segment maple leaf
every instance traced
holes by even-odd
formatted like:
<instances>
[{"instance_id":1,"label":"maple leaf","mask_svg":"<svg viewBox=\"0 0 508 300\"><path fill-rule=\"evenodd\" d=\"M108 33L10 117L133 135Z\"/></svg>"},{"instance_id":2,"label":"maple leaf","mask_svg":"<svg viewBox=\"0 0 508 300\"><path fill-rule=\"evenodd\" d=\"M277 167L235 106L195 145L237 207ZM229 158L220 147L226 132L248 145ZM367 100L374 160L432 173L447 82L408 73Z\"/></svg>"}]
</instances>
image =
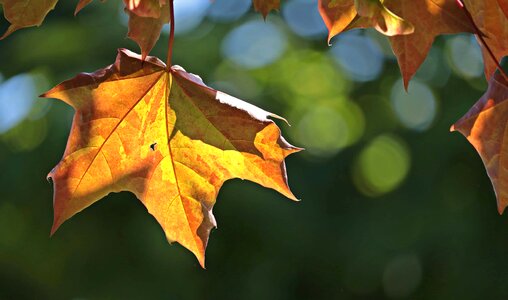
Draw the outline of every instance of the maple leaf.
<instances>
[{"instance_id":1,"label":"maple leaf","mask_svg":"<svg viewBox=\"0 0 508 300\"><path fill-rule=\"evenodd\" d=\"M85 7L93 1L94 0L79 0L79 1L76 7L74 14L75 16Z\"/></svg>"},{"instance_id":2,"label":"maple leaf","mask_svg":"<svg viewBox=\"0 0 508 300\"><path fill-rule=\"evenodd\" d=\"M159 18L161 14L161 10L164 5L168 4L166 0L123 0L126 8L131 12L141 17Z\"/></svg>"},{"instance_id":3,"label":"maple leaf","mask_svg":"<svg viewBox=\"0 0 508 300\"><path fill-rule=\"evenodd\" d=\"M414 26L414 32L410 34L390 36L389 38L393 52L397 58L406 90L409 82L425 59L437 35L464 32L475 32L474 28L467 18L463 11L458 7L454 0L417 0L409 1L385 0L382 3L389 11L405 20ZM330 38L344 30L360 27L366 27L366 21L361 21L357 24L354 24L356 9L352 0L320 0L320 12L330 32Z\"/></svg>"},{"instance_id":4,"label":"maple leaf","mask_svg":"<svg viewBox=\"0 0 508 300\"><path fill-rule=\"evenodd\" d=\"M224 181L233 178L247 179L273 189L296 201L288 186L284 158L290 154L301 150L286 142L274 122L268 118L277 116L204 85L200 78L174 65L169 71L163 62L154 57L149 57L143 62L140 56L121 48L114 64L90 74L84 73L60 84L42 96L56 98L72 106L75 110L72 128L63 158L48 176L54 183L54 221L52 229L52 235L63 222L111 192L130 191L136 195L161 225L169 241L176 241L194 253L204 267L204 254L210 231L216 224L212 211L217 194Z\"/></svg>"},{"instance_id":5,"label":"maple leaf","mask_svg":"<svg viewBox=\"0 0 508 300\"><path fill-rule=\"evenodd\" d=\"M506 131L508 127L508 83L497 71L490 79L487 91L467 113L451 127L451 131L458 131L464 135L480 155L494 188L497 198L498 211L501 214L508 205L508 139L506 139Z\"/></svg>"},{"instance_id":6,"label":"maple leaf","mask_svg":"<svg viewBox=\"0 0 508 300\"><path fill-rule=\"evenodd\" d=\"M126 7L126 12L129 16L128 29L128 37L135 41L140 47L143 61L153 48L158 40L163 26L168 23L170 18L169 11L169 3L166 3L158 9L158 16L154 17L149 15L155 14L152 10L151 12L141 11L147 15L140 14L139 9L131 10Z\"/></svg>"},{"instance_id":7,"label":"maple leaf","mask_svg":"<svg viewBox=\"0 0 508 300\"><path fill-rule=\"evenodd\" d=\"M414 26L409 22L396 15L391 11L379 0L355 0L355 7L358 15L350 25L353 28L365 28L372 27L383 34L389 36L410 34L414 32Z\"/></svg>"},{"instance_id":8,"label":"maple leaf","mask_svg":"<svg viewBox=\"0 0 508 300\"><path fill-rule=\"evenodd\" d=\"M6 31L0 38L2 40L17 30L28 27L36 26L40 26L49 11L53 10L58 0L39 0L35 1L23 0L0 0L0 3L3 7L5 19L11 24Z\"/></svg>"},{"instance_id":9,"label":"maple leaf","mask_svg":"<svg viewBox=\"0 0 508 300\"><path fill-rule=\"evenodd\" d=\"M507 18L508 18L508 0L497 0L499 6Z\"/></svg>"},{"instance_id":10,"label":"maple leaf","mask_svg":"<svg viewBox=\"0 0 508 300\"><path fill-rule=\"evenodd\" d=\"M324 22L328 29L329 33L328 38L328 42L336 35L344 31L351 23L355 18L357 16L357 12L355 7L354 0L319 0L318 5L319 11Z\"/></svg>"},{"instance_id":11,"label":"maple leaf","mask_svg":"<svg viewBox=\"0 0 508 300\"><path fill-rule=\"evenodd\" d=\"M159 38L163 25L170 22L169 7L169 1L163 0L123 0L125 7L124 11L129 16L128 27L128 32L127 36L138 44L142 54L142 58L145 59L155 45ZM75 15L87 5L93 1L91 0L80 0L75 11Z\"/></svg>"},{"instance_id":12,"label":"maple leaf","mask_svg":"<svg viewBox=\"0 0 508 300\"><path fill-rule=\"evenodd\" d=\"M256 11L261 13L265 19L271 10L278 10L280 6L280 0L253 0L253 4Z\"/></svg>"},{"instance_id":13,"label":"maple leaf","mask_svg":"<svg viewBox=\"0 0 508 300\"><path fill-rule=\"evenodd\" d=\"M470 11L475 23L483 35L485 40L498 62L505 56L508 55L508 20L498 4L499 3L506 3L506 0L484 0L480 1L464 0L465 4L469 11ZM497 68L497 64L491 58L486 48L480 43L482 50L483 59L485 68L485 75L488 81Z\"/></svg>"},{"instance_id":14,"label":"maple leaf","mask_svg":"<svg viewBox=\"0 0 508 300\"><path fill-rule=\"evenodd\" d=\"M357 28L364 28L373 27L380 32L388 36L409 34L413 33L414 29L413 25L392 12L379 0L319 0L319 11L329 31L328 42L336 35L346 30Z\"/></svg>"}]
</instances>

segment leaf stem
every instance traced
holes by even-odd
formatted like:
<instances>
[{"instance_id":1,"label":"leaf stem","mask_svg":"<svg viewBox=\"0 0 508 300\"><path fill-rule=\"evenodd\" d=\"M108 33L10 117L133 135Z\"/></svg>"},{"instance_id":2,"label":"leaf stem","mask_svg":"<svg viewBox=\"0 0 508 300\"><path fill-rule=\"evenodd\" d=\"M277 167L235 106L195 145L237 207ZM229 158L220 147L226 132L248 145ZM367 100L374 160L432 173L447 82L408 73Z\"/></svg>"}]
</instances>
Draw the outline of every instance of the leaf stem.
<instances>
[{"instance_id":1,"label":"leaf stem","mask_svg":"<svg viewBox=\"0 0 508 300\"><path fill-rule=\"evenodd\" d=\"M476 24L471 14L465 5L465 3L461 0L456 0L456 2L459 7L459 8L463 10L466 16L472 25L475 31L477 36L481 43L487 50L491 59L493 60L499 71L506 81L508 81L508 76L499 63L493 52L486 41L485 41L483 33L481 31Z\"/></svg>"},{"instance_id":2,"label":"leaf stem","mask_svg":"<svg viewBox=\"0 0 508 300\"><path fill-rule=\"evenodd\" d=\"M174 38L174 29L175 25L174 10L174 5L173 0L169 0L170 20L169 19L170 26L170 30L168 46L168 50L167 59L166 63L168 72L171 69L172 63L173 46Z\"/></svg>"}]
</instances>

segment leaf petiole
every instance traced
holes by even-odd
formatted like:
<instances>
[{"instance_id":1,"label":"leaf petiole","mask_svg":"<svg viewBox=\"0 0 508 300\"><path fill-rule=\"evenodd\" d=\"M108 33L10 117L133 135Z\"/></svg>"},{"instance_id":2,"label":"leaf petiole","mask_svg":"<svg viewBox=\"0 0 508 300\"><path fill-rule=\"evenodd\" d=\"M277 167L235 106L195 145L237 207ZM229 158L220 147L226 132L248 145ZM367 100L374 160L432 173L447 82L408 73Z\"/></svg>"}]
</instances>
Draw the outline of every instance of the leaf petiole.
<instances>
[{"instance_id":1,"label":"leaf petiole","mask_svg":"<svg viewBox=\"0 0 508 300\"><path fill-rule=\"evenodd\" d=\"M499 63L499 62L492 51L488 44L484 39L484 35L478 27L475 22L471 14L465 5L465 3L461 0L456 0L456 2L459 7L459 8L463 10L466 16L474 28L476 32L476 35L480 42L487 50L491 59L493 60L502 76L504 77L504 79L508 81L508 76Z\"/></svg>"},{"instance_id":2,"label":"leaf petiole","mask_svg":"<svg viewBox=\"0 0 508 300\"><path fill-rule=\"evenodd\" d=\"M166 64L167 66L167 71L170 71L172 64L173 45L174 39L174 29L175 25L174 14L174 0L169 0L170 18L169 25L170 23L170 30L168 46L168 51Z\"/></svg>"}]
</instances>

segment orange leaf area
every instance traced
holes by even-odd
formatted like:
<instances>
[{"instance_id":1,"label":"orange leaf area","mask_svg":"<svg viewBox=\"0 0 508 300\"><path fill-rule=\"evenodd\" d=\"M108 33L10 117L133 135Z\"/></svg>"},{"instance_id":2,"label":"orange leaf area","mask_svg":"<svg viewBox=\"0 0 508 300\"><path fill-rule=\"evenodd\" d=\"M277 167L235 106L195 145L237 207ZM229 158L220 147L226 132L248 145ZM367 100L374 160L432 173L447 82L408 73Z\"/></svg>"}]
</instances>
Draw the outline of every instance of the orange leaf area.
<instances>
[{"instance_id":1,"label":"orange leaf area","mask_svg":"<svg viewBox=\"0 0 508 300\"><path fill-rule=\"evenodd\" d=\"M413 33L414 29L413 25L395 14L384 5L383 1L377 0L319 0L318 8L325 24L329 31L328 42L333 37L345 30L357 28L367 28L371 27L388 36L409 34Z\"/></svg>"},{"instance_id":2,"label":"orange leaf area","mask_svg":"<svg viewBox=\"0 0 508 300\"><path fill-rule=\"evenodd\" d=\"M169 69L157 58L149 57L143 62L141 56L121 48L114 64L90 74L86 72L60 84L42 96L50 98L57 98L72 106L75 110L72 128L63 158L48 176L54 182L54 219L52 234L67 219L112 192L129 191L136 195L161 225L169 241L176 241L194 253L204 267L204 255L210 231L216 224L212 211L219 189L226 180L234 178L246 179L275 190L291 199L297 200L288 187L284 158L290 154L302 150L291 145L284 140L277 125L268 117L278 117L246 102L207 87L198 77L175 65Z\"/></svg>"},{"instance_id":3,"label":"orange leaf area","mask_svg":"<svg viewBox=\"0 0 508 300\"><path fill-rule=\"evenodd\" d=\"M508 19L508 0L497 0L498 4L500 8Z\"/></svg>"},{"instance_id":4,"label":"orange leaf area","mask_svg":"<svg viewBox=\"0 0 508 300\"><path fill-rule=\"evenodd\" d=\"M474 147L481 157L494 188L497 198L498 210L501 214L508 205L508 133L507 129L508 125L508 82L497 72L489 81L489 86L487 91L469 111L459 120L452 126L451 130L461 132Z\"/></svg>"},{"instance_id":5,"label":"orange leaf area","mask_svg":"<svg viewBox=\"0 0 508 300\"><path fill-rule=\"evenodd\" d=\"M382 1L382 5L376 0L319 0L320 13L329 30L329 39L345 30L356 28L374 27L379 31L390 36L390 42L394 53L397 58L406 89L409 82L425 59L437 35L464 32L474 33L474 28L464 13L453 0L413 0L409 1L389 0ZM364 8L360 11L366 16L357 15L358 7Z\"/></svg>"},{"instance_id":6,"label":"orange leaf area","mask_svg":"<svg viewBox=\"0 0 508 300\"><path fill-rule=\"evenodd\" d=\"M48 12L53 10L58 0L39 0L35 1L23 0L0 0L0 4L2 4L5 18L11 24L6 31L0 38L0 40L5 38L17 30L23 28L41 25Z\"/></svg>"},{"instance_id":7,"label":"orange leaf area","mask_svg":"<svg viewBox=\"0 0 508 300\"><path fill-rule=\"evenodd\" d=\"M141 17L146 17L159 18L161 14L161 8L167 4L166 0L123 0L125 7L130 11Z\"/></svg>"},{"instance_id":8,"label":"orange leaf area","mask_svg":"<svg viewBox=\"0 0 508 300\"><path fill-rule=\"evenodd\" d=\"M261 13L265 18L271 10L278 10L280 6L280 0L253 0L253 4L256 11Z\"/></svg>"}]
</instances>

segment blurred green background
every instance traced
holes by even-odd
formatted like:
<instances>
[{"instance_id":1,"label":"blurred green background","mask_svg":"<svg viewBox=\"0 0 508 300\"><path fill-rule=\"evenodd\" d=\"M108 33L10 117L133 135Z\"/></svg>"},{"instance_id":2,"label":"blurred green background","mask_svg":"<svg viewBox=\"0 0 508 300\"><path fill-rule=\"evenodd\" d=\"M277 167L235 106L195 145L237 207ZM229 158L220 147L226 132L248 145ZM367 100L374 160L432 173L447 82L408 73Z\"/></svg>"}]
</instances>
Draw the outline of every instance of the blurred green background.
<instances>
[{"instance_id":1,"label":"blurred green background","mask_svg":"<svg viewBox=\"0 0 508 300\"><path fill-rule=\"evenodd\" d=\"M372 30L347 32L326 44L326 30L318 14L315 0L285 0L281 12L270 14L266 22L252 10L250 0L175 0L177 34L173 61L203 78L207 84L287 118L293 127L278 122L288 141L307 150L286 159L291 190L303 201L295 203L275 192L245 181L229 180L220 192L214 211L219 227L212 232L207 251L207 269L203 271L192 254L177 244L168 245L159 226L132 193L112 194L65 223L53 238L49 238L52 216L52 186L44 177L63 155L73 110L57 100L36 98L38 94L82 71L90 72L112 63L120 46L138 51L137 45L125 38L127 27L120 1L112 0L102 4L97 0L73 18L75 1L61 1L40 28L23 29L0 43L0 286L0 299L504 299L508 298L508 218L497 214L495 196L477 153L459 133L449 133L449 126L464 114L486 89L479 47L471 35L440 36L406 93L402 86L398 67L385 37ZM166 56L167 30L151 54L162 58ZM1 20L1 33L9 24Z\"/></svg>"}]
</instances>

